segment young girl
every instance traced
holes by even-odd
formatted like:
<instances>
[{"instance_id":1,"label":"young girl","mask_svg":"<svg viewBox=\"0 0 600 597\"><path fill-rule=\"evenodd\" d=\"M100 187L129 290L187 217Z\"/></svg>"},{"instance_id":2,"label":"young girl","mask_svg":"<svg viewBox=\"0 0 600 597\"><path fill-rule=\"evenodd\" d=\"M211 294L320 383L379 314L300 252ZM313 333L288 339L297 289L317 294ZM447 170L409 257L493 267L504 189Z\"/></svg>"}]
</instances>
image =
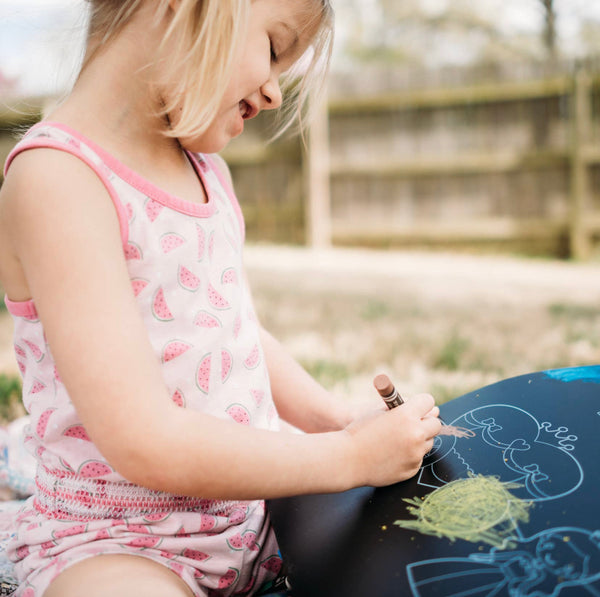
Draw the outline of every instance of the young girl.
<instances>
[{"instance_id":1,"label":"young girl","mask_svg":"<svg viewBox=\"0 0 600 597\"><path fill-rule=\"evenodd\" d=\"M83 67L70 95L48 118L32 128L9 156L0 204L0 277L15 324L15 350L23 375L24 403L32 418L26 441L38 461L36 492L21 511L9 553L21 582L17 596L176 596L255 593L279 572L281 563L262 499L295 494L339 491L364 484L382 486L414 475L441 426L431 396L419 395L393 411L370 407L358 417L319 386L257 322L242 270L243 220L223 162L215 155L262 110L279 108L283 100L279 80L311 46L316 51L299 87L302 98L331 38L331 11L327 0L91 0L89 43ZM278 417L308 433L278 432Z\"/></svg>"}]
</instances>

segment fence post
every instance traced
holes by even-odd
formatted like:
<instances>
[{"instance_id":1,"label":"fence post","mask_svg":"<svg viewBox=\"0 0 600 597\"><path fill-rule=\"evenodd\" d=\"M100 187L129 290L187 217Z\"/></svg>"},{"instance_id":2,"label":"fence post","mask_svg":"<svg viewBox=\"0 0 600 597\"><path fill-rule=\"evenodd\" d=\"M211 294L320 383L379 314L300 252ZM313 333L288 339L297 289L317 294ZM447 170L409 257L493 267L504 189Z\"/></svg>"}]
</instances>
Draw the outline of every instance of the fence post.
<instances>
[{"instance_id":1,"label":"fence post","mask_svg":"<svg viewBox=\"0 0 600 597\"><path fill-rule=\"evenodd\" d=\"M589 210L588 163L585 150L588 142L591 123L591 84L589 75L585 69L580 67L575 70L573 84L571 117L570 154L570 199L569 232L570 256L576 259L584 259L590 256L591 248L590 232L586 225L586 215Z\"/></svg>"},{"instance_id":2,"label":"fence post","mask_svg":"<svg viewBox=\"0 0 600 597\"><path fill-rule=\"evenodd\" d=\"M314 248L326 248L331 246L332 236L330 185L330 170L329 121L327 95L325 93L323 99L317 108L309 131L307 152L305 164L307 184L307 190L305 218L307 229L307 239L308 245Z\"/></svg>"}]
</instances>

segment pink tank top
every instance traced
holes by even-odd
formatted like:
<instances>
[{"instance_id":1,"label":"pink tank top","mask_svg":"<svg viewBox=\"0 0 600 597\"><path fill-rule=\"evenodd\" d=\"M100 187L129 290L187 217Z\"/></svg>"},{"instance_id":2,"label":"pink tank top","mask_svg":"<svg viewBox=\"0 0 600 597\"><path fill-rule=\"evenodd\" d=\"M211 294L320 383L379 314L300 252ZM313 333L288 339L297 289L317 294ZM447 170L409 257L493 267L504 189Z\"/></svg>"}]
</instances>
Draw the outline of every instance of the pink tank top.
<instances>
[{"instance_id":1,"label":"pink tank top","mask_svg":"<svg viewBox=\"0 0 600 597\"><path fill-rule=\"evenodd\" d=\"M259 327L242 271L243 219L239 205L229 186L208 155L189 155L208 196L207 204L198 204L169 195L142 178L92 142L62 124L42 122L32 128L13 150L6 163L6 172L16 154L25 150L42 147L66 151L84 161L98 176L108 192L118 214L124 254L130 275L132 289L172 400L181 407L197 410L244 425L273 430L278 428L278 418L271 396L267 370L259 340ZM14 302L6 298L5 302L14 319L16 356L23 378L23 402L32 419L26 434L26 444L44 470L55 474L118 482L125 481L108 463L90 440L62 383L33 301ZM90 276L95 265L90 262Z\"/></svg>"}]
</instances>

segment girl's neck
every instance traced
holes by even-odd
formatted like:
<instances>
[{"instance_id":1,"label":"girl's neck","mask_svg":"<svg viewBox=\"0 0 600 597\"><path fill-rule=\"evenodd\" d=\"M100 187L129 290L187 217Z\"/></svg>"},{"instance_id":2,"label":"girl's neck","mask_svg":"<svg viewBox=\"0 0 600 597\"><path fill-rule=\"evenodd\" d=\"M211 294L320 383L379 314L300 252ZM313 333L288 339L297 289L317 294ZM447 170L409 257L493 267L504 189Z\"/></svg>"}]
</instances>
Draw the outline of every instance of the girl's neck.
<instances>
[{"instance_id":1,"label":"girl's neck","mask_svg":"<svg viewBox=\"0 0 600 597\"><path fill-rule=\"evenodd\" d=\"M197 184L197 178L178 140L164 135L170 124L160 113L160 97L152 83L152 69L150 65L155 49L142 41L155 36L142 35L140 29L149 26L141 17L134 20L116 37L96 54L79 76L69 96L49 115L47 119L63 122L94 141L130 168L157 185L175 194L191 196ZM200 189L200 196L191 199L198 201L204 200L204 193Z\"/></svg>"},{"instance_id":2,"label":"girl's neck","mask_svg":"<svg viewBox=\"0 0 600 597\"><path fill-rule=\"evenodd\" d=\"M177 140L168 137L164 134L169 124L160 113L161 101L156 89L152 82L154 73L151 65L156 54L156 40L162 36L158 29L155 35L147 35L151 27L157 27L152 12L142 7L119 33L97 51L81 73L67 99L48 117L66 121L125 161L145 152L162 160L181 161L183 153Z\"/></svg>"}]
</instances>

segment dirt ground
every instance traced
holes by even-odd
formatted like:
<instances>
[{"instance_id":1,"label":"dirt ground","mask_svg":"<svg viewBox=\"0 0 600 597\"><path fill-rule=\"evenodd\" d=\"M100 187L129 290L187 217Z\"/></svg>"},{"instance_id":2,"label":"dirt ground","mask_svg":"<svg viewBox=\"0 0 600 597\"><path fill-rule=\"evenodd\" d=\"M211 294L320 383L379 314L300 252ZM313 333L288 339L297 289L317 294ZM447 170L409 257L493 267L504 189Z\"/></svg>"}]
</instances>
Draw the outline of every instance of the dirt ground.
<instances>
[{"instance_id":1,"label":"dirt ground","mask_svg":"<svg viewBox=\"0 0 600 597\"><path fill-rule=\"evenodd\" d=\"M246 262L258 313L266 327L274 333L294 356L324 384L340 395L355 397L372 390L371 379L380 371L389 373L402 393L429 391L441 402L500 379L549 368L600 363L600 262L584 264L525 258L409 251L379 251L352 249L310 250L296 247L251 245L246 247ZM0 313L0 373L18 373L12 350L10 318L5 312Z\"/></svg>"},{"instance_id":2,"label":"dirt ground","mask_svg":"<svg viewBox=\"0 0 600 597\"><path fill-rule=\"evenodd\" d=\"M371 380L380 370L390 373L399 389L406 393L429 391L441 402L502 379L543 369L600 363L600 262L586 264L514 257L407 251L403 252L339 249L316 251L286 247L252 246L245 253L257 308L264 323L308 369L335 392L353 397L372 390Z\"/></svg>"}]
</instances>

